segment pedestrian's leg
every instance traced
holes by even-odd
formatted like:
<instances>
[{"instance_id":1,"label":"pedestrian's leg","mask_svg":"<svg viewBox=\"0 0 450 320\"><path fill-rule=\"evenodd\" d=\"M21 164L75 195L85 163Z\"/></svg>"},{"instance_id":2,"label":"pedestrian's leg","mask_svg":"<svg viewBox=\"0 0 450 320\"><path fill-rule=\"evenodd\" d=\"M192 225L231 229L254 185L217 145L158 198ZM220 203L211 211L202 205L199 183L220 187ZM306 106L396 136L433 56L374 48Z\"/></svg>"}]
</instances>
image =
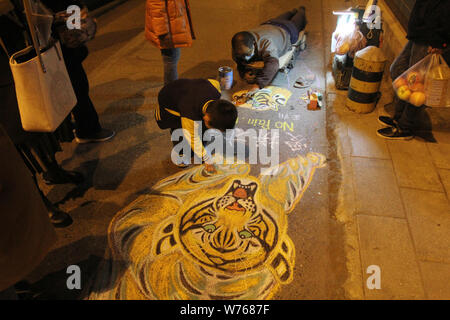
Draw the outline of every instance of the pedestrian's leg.
<instances>
[{"instance_id":1,"label":"pedestrian's leg","mask_svg":"<svg viewBox=\"0 0 450 320\"><path fill-rule=\"evenodd\" d=\"M178 79L177 65L180 57L180 48L173 48L171 49L161 49L161 51L164 67L164 83L165 85L172 81Z\"/></svg>"},{"instance_id":2,"label":"pedestrian's leg","mask_svg":"<svg viewBox=\"0 0 450 320\"><path fill-rule=\"evenodd\" d=\"M67 184L65 183L81 184L84 180L84 176L80 172L74 171L70 171L64 170L57 162L54 158L46 164L46 170L43 174L43 177L46 183L50 185L55 184Z\"/></svg>"},{"instance_id":3,"label":"pedestrian's leg","mask_svg":"<svg viewBox=\"0 0 450 320\"><path fill-rule=\"evenodd\" d=\"M73 64L68 63L67 66L68 71L77 100L77 104L72 111L75 121L76 134L78 138L90 137L102 130L97 112L89 96L89 84L87 76L81 63Z\"/></svg>"},{"instance_id":4,"label":"pedestrian's leg","mask_svg":"<svg viewBox=\"0 0 450 320\"><path fill-rule=\"evenodd\" d=\"M384 119L384 117L379 117L379 120L388 126L388 127L377 130L378 135L384 138L394 139L412 138L410 132L405 128L403 133L399 123L400 119L402 119L406 109L408 108L408 103L400 99L396 96L394 99L394 103L395 111L393 119ZM411 55L412 43L413 42L409 41L402 50L402 52L396 58L390 67L390 72L392 80L393 81L409 68L409 64Z\"/></svg>"},{"instance_id":5,"label":"pedestrian's leg","mask_svg":"<svg viewBox=\"0 0 450 320\"><path fill-rule=\"evenodd\" d=\"M393 63L391 64L390 68L390 72L391 78L393 81L398 77L410 67L410 62L412 46L413 45L412 41L408 41L408 42L404 47L401 52L395 59Z\"/></svg>"},{"instance_id":6,"label":"pedestrian's leg","mask_svg":"<svg viewBox=\"0 0 450 320\"><path fill-rule=\"evenodd\" d=\"M411 55L412 43L410 40L405 46L399 55L395 58L394 62L390 65L390 74L393 81L409 68L410 59ZM397 121L401 118L404 110L408 102L401 100L396 96L394 99L395 113L393 119Z\"/></svg>"},{"instance_id":7,"label":"pedestrian's leg","mask_svg":"<svg viewBox=\"0 0 450 320\"><path fill-rule=\"evenodd\" d=\"M404 105L403 111L401 115L398 120L399 127L403 130L407 130L412 131L414 127L417 117L423 107L417 107L409 103L403 102L405 106ZM411 67L424 58L427 54L428 47L426 46L411 42L411 47L409 61L409 67Z\"/></svg>"},{"instance_id":8,"label":"pedestrian's leg","mask_svg":"<svg viewBox=\"0 0 450 320\"><path fill-rule=\"evenodd\" d=\"M407 102L400 99L396 96L394 98L394 105L395 109L393 119L397 121L397 123L402 116L404 110L408 104Z\"/></svg>"},{"instance_id":9,"label":"pedestrian's leg","mask_svg":"<svg viewBox=\"0 0 450 320\"><path fill-rule=\"evenodd\" d=\"M300 7L297 11L290 19L295 25L297 28L298 32L300 32L305 29L307 22L306 15L306 11L304 7Z\"/></svg>"},{"instance_id":10,"label":"pedestrian's leg","mask_svg":"<svg viewBox=\"0 0 450 320\"><path fill-rule=\"evenodd\" d=\"M409 63L409 67L411 67L428 55L428 47L427 45L423 45L413 42L411 50L410 60Z\"/></svg>"},{"instance_id":11,"label":"pedestrian's leg","mask_svg":"<svg viewBox=\"0 0 450 320\"><path fill-rule=\"evenodd\" d=\"M57 228L61 228L66 227L72 224L73 221L70 215L64 212L58 208L52 203L50 201L43 193L39 187L35 175L32 175L32 177L38 190L41 197L49 213L49 217L53 226Z\"/></svg>"},{"instance_id":12,"label":"pedestrian's leg","mask_svg":"<svg viewBox=\"0 0 450 320\"><path fill-rule=\"evenodd\" d=\"M414 128L415 123L418 115L419 114L422 107L417 107L411 104L407 103L405 103L405 107L400 118L398 120L398 125L402 130L407 131L412 131Z\"/></svg>"}]
</instances>

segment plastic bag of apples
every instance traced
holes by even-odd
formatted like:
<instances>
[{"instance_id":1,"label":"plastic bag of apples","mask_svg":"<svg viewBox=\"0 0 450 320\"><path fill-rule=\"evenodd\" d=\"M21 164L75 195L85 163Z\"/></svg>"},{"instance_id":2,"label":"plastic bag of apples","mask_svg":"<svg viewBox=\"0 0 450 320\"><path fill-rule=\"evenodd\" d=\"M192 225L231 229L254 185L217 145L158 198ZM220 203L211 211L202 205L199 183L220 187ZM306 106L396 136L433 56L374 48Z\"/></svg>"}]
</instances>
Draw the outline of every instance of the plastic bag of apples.
<instances>
[{"instance_id":1,"label":"plastic bag of apples","mask_svg":"<svg viewBox=\"0 0 450 320\"><path fill-rule=\"evenodd\" d=\"M429 54L398 77L393 82L393 87L398 97L402 100L406 101L415 106L419 107L425 105L432 107L442 107L449 106L450 84L450 70L443 57L439 54Z\"/></svg>"}]
</instances>

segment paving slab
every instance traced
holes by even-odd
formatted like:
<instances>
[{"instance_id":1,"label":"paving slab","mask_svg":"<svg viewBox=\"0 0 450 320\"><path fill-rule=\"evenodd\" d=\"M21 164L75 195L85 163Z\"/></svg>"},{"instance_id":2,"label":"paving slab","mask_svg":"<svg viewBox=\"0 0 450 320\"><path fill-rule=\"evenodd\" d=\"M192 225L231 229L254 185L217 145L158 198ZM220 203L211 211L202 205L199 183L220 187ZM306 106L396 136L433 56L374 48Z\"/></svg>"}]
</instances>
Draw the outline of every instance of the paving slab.
<instances>
[{"instance_id":1,"label":"paving slab","mask_svg":"<svg viewBox=\"0 0 450 320\"><path fill-rule=\"evenodd\" d=\"M437 143L427 143L427 146L430 153L432 157L433 161L437 168L439 168L450 169L450 143L443 143L439 142Z\"/></svg>"},{"instance_id":2,"label":"paving slab","mask_svg":"<svg viewBox=\"0 0 450 320\"><path fill-rule=\"evenodd\" d=\"M444 169L439 169L439 174L445 189L447 194L448 199L450 199L450 170Z\"/></svg>"},{"instance_id":3,"label":"paving slab","mask_svg":"<svg viewBox=\"0 0 450 320\"><path fill-rule=\"evenodd\" d=\"M420 266L423 277L424 286L426 294L428 299L437 300L450 300L450 266L449 264L429 262L420 262Z\"/></svg>"},{"instance_id":4,"label":"paving slab","mask_svg":"<svg viewBox=\"0 0 450 320\"><path fill-rule=\"evenodd\" d=\"M443 188L427 147L425 143L414 139L407 141L397 141L389 140L387 142L394 166L398 181L399 187L405 187L414 188L432 191L443 192Z\"/></svg>"},{"instance_id":5,"label":"paving slab","mask_svg":"<svg viewBox=\"0 0 450 320\"><path fill-rule=\"evenodd\" d=\"M401 193L415 246L418 259L439 262L445 262L450 263L450 208L448 200L445 194L441 193L401 188Z\"/></svg>"},{"instance_id":6,"label":"paving slab","mask_svg":"<svg viewBox=\"0 0 450 320\"><path fill-rule=\"evenodd\" d=\"M383 159L390 159L390 155L384 139L377 137L376 132L379 126L376 120L376 114L374 113L365 115L361 115L352 122L348 124L349 136L351 137L353 150L352 154L353 156L374 158Z\"/></svg>"},{"instance_id":7,"label":"paving slab","mask_svg":"<svg viewBox=\"0 0 450 320\"><path fill-rule=\"evenodd\" d=\"M404 218L405 216L401 201L396 179L393 169L391 160L386 160L352 157L353 164L354 178L356 198L356 209L358 213L373 215L387 216Z\"/></svg>"},{"instance_id":8,"label":"paving slab","mask_svg":"<svg viewBox=\"0 0 450 320\"><path fill-rule=\"evenodd\" d=\"M406 220L396 218L361 215L357 216L358 223L361 257L361 262L364 279L363 285L366 299L423 299L425 296L423 288L418 264L415 255ZM366 273L367 268L372 265L380 266L381 274L381 289L368 289L366 282L370 275Z\"/></svg>"}]
</instances>

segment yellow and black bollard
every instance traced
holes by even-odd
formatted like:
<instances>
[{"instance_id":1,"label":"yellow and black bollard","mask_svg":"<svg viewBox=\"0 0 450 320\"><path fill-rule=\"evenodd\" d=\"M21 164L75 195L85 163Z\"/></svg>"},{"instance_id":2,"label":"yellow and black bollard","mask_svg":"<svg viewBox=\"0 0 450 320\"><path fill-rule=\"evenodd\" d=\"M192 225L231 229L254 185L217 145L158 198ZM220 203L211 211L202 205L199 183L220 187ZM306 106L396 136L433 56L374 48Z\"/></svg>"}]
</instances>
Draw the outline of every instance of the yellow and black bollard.
<instances>
[{"instance_id":1,"label":"yellow and black bollard","mask_svg":"<svg viewBox=\"0 0 450 320\"><path fill-rule=\"evenodd\" d=\"M369 46L359 51L355 54L354 63L346 102L346 106L351 110L358 113L369 113L374 110L380 94L379 90L381 83L386 60L380 48L373 46Z\"/></svg>"}]
</instances>

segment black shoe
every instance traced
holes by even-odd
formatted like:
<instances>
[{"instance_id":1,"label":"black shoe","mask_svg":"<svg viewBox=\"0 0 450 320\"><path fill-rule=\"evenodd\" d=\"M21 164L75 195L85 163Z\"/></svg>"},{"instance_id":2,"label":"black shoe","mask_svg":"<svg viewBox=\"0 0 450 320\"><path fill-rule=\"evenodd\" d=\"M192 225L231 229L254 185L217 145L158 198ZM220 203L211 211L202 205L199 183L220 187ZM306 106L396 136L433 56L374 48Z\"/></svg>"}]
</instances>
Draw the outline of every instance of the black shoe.
<instances>
[{"instance_id":1,"label":"black shoe","mask_svg":"<svg viewBox=\"0 0 450 320\"><path fill-rule=\"evenodd\" d=\"M305 26L306 26L308 22L306 18L306 7L304 6L299 6L301 7L297 8L297 11L303 13L303 14L305 18Z\"/></svg>"},{"instance_id":2,"label":"black shoe","mask_svg":"<svg viewBox=\"0 0 450 320\"><path fill-rule=\"evenodd\" d=\"M90 136L80 136L76 135L75 139L77 143L81 144L84 143L88 143L103 142L108 140L114 137L115 133L113 130L105 129L101 129L100 131Z\"/></svg>"},{"instance_id":3,"label":"black shoe","mask_svg":"<svg viewBox=\"0 0 450 320\"><path fill-rule=\"evenodd\" d=\"M393 119L389 117L385 116L380 116L378 119L379 123L384 124L382 125L387 125L392 127L397 125L397 122Z\"/></svg>"},{"instance_id":4,"label":"black shoe","mask_svg":"<svg viewBox=\"0 0 450 320\"><path fill-rule=\"evenodd\" d=\"M388 127L381 129L377 130L377 135L383 138L389 139L404 140L409 140L413 138L415 136L408 130L403 130L396 126L392 126L394 127Z\"/></svg>"},{"instance_id":5,"label":"black shoe","mask_svg":"<svg viewBox=\"0 0 450 320\"><path fill-rule=\"evenodd\" d=\"M60 210L55 208L55 209L49 212L49 215L51 222L55 228L63 228L71 225L73 221L71 217L66 213Z\"/></svg>"},{"instance_id":6,"label":"black shoe","mask_svg":"<svg viewBox=\"0 0 450 320\"><path fill-rule=\"evenodd\" d=\"M84 176L80 173L76 171L67 171L60 168L60 169L49 171L43 173L43 178L46 184L48 185L69 183L78 184L82 183L84 180Z\"/></svg>"}]
</instances>

